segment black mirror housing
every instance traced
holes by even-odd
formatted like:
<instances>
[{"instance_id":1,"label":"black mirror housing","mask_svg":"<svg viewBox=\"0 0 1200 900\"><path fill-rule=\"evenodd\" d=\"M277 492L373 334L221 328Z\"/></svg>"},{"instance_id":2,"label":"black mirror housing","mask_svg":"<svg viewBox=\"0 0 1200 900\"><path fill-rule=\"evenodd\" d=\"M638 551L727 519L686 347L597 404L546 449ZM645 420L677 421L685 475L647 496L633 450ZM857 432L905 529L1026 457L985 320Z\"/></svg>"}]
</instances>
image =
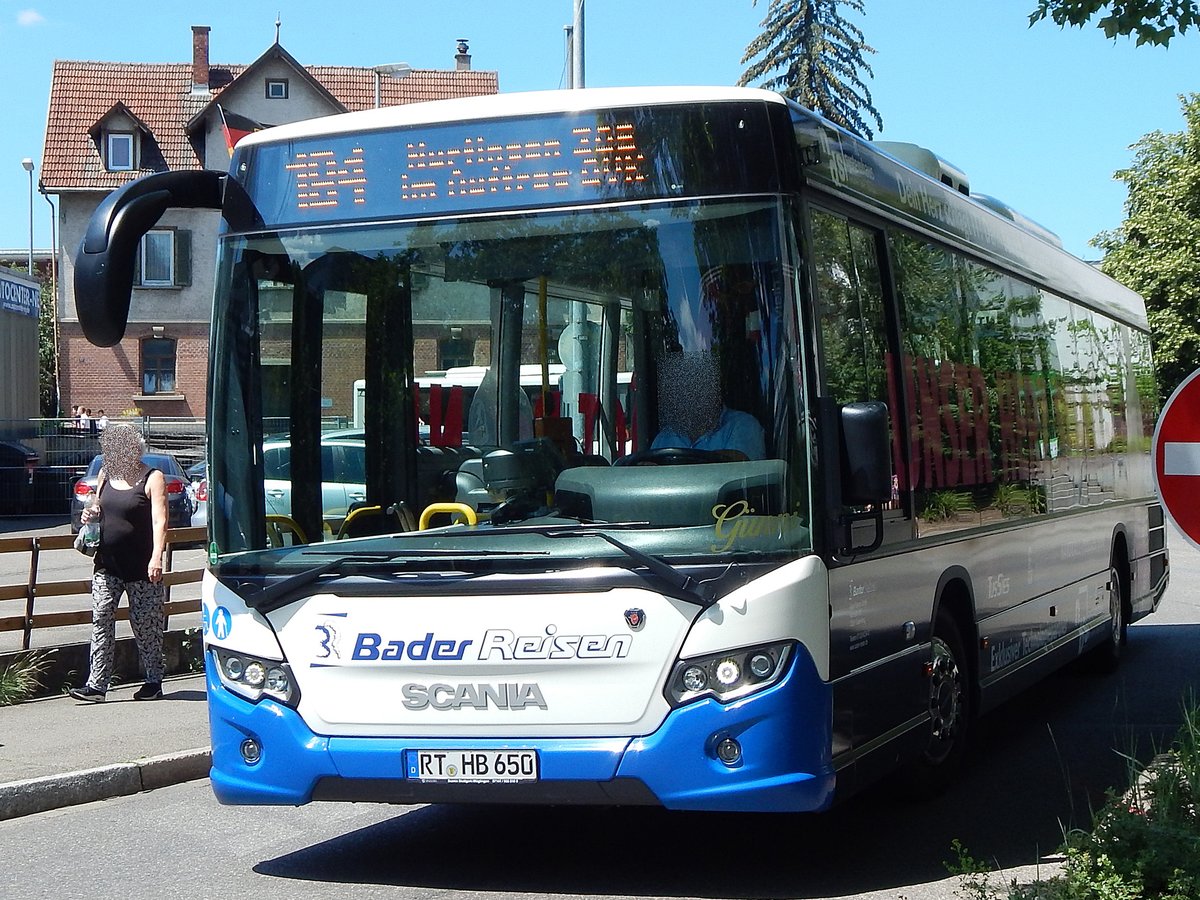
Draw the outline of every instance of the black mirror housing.
<instances>
[{"instance_id":1,"label":"black mirror housing","mask_svg":"<svg viewBox=\"0 0 1200 900\"><path fill-rule=\"evenodd\" d=\"M892 472L887 405L879 400L846 404L840 410L842 453L842 502L848 506L882 505L892 499Z\"/></svg>"}]
</instances>

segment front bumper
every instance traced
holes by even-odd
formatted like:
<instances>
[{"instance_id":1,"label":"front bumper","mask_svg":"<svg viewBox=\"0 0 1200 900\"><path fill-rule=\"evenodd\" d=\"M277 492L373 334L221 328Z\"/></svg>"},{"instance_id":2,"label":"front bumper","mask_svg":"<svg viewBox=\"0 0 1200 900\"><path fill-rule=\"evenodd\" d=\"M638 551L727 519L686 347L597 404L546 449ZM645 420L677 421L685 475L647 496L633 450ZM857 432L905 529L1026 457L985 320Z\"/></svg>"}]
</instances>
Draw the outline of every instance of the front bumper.
<instances>
[{"instance_id":1,"label":"front bumper","mask_svg":"<svg viewBox=\"0 0 1200 900\"><path fill-rule=\"evenodd\" d=\"M209 653L207 684L213 757L211 782L220 803L301 805L314 800L344 800L404 803L472 802L632 805L655 805L678 810L765 812L817 811L832 802L835 778L831 764L831 695L803 648L797 648L784 679L770 688L725 706L709 698L673 710L656 732L642 737L504 739L466 739L321 736L310 731L296 711L268 699L253 705L223 687L215 675ZM525 784L421 783L404 777L404 751L424 749L526 749L539 751L541 780ZM731 767L717 759L716 745L730 737L742 746L741 759ZM253 765L245 762L239 747L249 737L261 747L261 758Z\"/></svg>"}]
</instances>

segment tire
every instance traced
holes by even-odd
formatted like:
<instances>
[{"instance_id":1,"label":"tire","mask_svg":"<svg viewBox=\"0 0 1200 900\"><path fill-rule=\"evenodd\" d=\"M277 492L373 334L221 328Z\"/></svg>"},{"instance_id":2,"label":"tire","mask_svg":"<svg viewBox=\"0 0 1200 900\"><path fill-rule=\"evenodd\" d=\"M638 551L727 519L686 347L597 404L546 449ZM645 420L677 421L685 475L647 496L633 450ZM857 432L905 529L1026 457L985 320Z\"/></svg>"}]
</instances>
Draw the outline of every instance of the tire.
<instances>
[{"instance_id":1,"label":"tire","mask_svg":"<svg viewBox=\"0 0 1200 900\"><path fill-rule=\"evenodd\" d=\"M1123 646L1127 639L1126 594L1126 582L1117 563L1115 552L1110 564L1108 579L1109 611L1109 626L1103 643L1092 650L1089 661L1097 672L1107 674L1116 671L1120 664Z\"/></svg>"},{"instance_id":2,"label":"tire","mask_svg":"<svg viewBox=\"0 0 1200 900\"><path fill-rule=\"evenodd\" d=\"M912 767L913 786L920 797L938 793L950 784L961 769L967 749L973 717L973 698L969 664L960 628L952 615L944 609L939 611L934 627L928 699L930 718L928 743Z\"/></svg>"}]
</instances>

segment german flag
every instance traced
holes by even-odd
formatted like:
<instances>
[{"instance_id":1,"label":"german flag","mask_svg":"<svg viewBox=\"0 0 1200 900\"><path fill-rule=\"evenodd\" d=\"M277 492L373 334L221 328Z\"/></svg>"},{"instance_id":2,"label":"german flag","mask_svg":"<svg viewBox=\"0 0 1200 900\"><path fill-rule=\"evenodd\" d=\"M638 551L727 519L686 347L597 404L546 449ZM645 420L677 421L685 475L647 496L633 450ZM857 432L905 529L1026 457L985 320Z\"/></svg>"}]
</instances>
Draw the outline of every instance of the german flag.
<instances>
[{"instance_id":1,"label":"german flag","mask_svg":"<svg viewBox=\"0 0 1200 900\"><path fill-rule=\"evenodd\" d=\"M269 126L257 122L247 117L226 111L219 103L218 108L221 119L223 132L229 154L232 158L234 148L239 141L247 135Z\"/></svg>"}]
</instances>

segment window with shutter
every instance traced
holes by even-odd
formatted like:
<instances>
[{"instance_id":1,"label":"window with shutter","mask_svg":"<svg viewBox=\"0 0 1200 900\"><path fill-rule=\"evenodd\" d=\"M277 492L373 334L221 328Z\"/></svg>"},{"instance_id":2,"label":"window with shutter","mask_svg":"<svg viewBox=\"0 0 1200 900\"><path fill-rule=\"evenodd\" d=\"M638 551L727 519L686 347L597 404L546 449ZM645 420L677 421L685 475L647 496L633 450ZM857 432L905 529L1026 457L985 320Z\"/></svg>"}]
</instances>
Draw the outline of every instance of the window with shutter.
<instances>
[{"instance_id":1,"label":"window with shutter","mask_svg":"<svg viewBox=\"0 0 1200 900\"><path fill-rule=\"evenodd\" d=\"M141 284L145 286L170 286L174 284L174 265L175 261L174 232L166 230L147 232L142 241L141 250Z\"/></svg>"},{"instance_id":2,"label":"window with shutter","mask_svg":"<svg viewBox=\"0 0 1200 900\"><path fill-rule=\"evenodd\" d=\"M176 387L175 377L176 369L176 340L168 338L153 338L141 340L142 370L142 392L146 395L166 393L175 393Z\"/></svg>"}]
</instances>

